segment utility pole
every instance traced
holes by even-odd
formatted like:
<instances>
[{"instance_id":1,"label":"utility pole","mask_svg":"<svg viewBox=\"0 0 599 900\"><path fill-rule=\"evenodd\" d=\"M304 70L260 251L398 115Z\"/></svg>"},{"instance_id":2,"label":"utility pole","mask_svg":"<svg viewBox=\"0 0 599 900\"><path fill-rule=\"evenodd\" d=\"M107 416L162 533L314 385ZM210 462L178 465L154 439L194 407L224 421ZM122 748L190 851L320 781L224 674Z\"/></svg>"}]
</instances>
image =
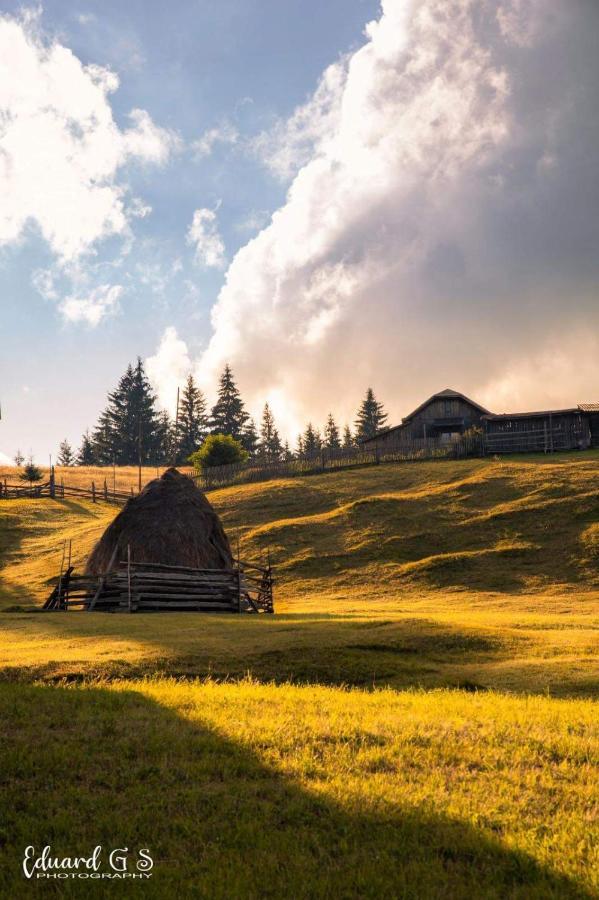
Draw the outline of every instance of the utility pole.
<instances>
[{"instance_id":1,"label":"utility pole","mask_svg":"<svg viewBox=\"0 0 599 900\"><path fill-rule=\"evenodd\" d=\"M142 487L142 425L141 414L140 416L139 422L138 443L138 493L141 493Z\"/></svg>"},{"instance_id":2,"label":"utility pole","mask_svg":"<svg viewBox=\"0 0 599 900\"><path fill-rule=\"evenodd\" d=\"M172 461L174 467L177 463L178 449L178 427L179 417L180 395L180 389L178 386L177 389L176 416L175 419L175 428L173 444L173 459Z\"/></svg>"}]
</instances>

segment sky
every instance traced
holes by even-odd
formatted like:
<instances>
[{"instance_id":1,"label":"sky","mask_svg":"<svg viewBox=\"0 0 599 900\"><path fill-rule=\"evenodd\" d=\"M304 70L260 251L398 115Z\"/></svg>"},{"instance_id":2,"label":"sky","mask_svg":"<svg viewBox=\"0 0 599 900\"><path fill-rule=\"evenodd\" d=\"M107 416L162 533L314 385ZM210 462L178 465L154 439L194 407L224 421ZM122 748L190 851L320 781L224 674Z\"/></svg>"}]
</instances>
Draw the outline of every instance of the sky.
<instances>
[{"instance_id":1,"label":"sky","mask_svg":"<svg viewBox=\"0 0 599 900\"><path fill-rule=\"evenodd\" d=\"M65 436L76 447L85 428L92 428L109 392L130 361L143 357L161 405L173 413L178 387L191 370L212 402L219 372L230 363L248 406L256 418L268 399L283 435L292 439L308 420L321 426L330 410L341 423L351 422L362 394L371 385L395 422L433 392L452 386L496 412L558 407L599 400L599 91L599 5L593 0L332 0L181 0L176 3L55 0L29 7L2 0L0 18L0 462L11 458L18 448L44 462Z\"/></svg>"}]
</instances>

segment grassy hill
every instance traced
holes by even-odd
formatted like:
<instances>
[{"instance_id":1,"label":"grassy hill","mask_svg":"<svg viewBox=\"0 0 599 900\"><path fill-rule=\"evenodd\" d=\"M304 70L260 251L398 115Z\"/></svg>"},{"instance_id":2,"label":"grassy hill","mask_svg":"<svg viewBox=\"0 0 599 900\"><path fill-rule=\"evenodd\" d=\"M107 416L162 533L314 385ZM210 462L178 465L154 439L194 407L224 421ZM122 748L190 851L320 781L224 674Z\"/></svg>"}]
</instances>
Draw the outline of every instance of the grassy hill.
<instances>
[{"instance_id":1,"label":"grassy hill","mask_svg":"<svg viewBox=\"0 0 599 900\"><path fill-rule=\"evenodd\" d=\"M587 453L541 458L402 464L228 488L209 495L243 556L258 558L270 551L277 575L276 616L41 614L35 611L57 571L65 538L72 538L75 562L80 563L115 512L109 505L58 501L0 501L0 699L5 779L0 788L0 841L14 866L0 867L0 894L22 896L18 857L27 843L53 843L72 854L100 844L151 847L156 861L155 877L141 888L145 896L272 897L365 896L531 898L596 896L598 860L599 664L599 454ZM64 885L65 896L79 896L76 885Z\"/></svg>"}]
</instances>

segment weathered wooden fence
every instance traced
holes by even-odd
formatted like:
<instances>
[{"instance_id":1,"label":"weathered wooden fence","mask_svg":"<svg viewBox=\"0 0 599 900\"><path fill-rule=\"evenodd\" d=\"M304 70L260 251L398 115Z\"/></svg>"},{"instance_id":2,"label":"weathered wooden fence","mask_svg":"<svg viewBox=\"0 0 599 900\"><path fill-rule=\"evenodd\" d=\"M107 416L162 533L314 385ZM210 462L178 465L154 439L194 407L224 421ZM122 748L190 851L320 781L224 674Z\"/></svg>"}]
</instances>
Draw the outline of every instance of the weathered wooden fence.
<instances>
[{"instance_id":1,"label":"weathered wooden fence","mask_svg":"<svg viewBox=\"0 0 599 900\"><path fill-rule=\"evenodd\" d=\"M254 461L210 468L191 476L205 491L235 484L263 481L283 477L293 477L337 471L341 469L375 465L393 462L423 461L437 459L452 459L483 455L484 449L481 437L473 434L450 442L434 439L426 439L406 441L370 448L357 447L334 449L326 448L311 456L287 461Z\"/></svg>"},{"instance_id":2,"label":"weathered wooden fence","mask_svg":"<svg viewBox=\"0 0 599 900\"><path fill-rule=\"evenodd\" d=\"M158 564L122 562L112 571L99 575L75 574L70 562L70 549L68 560L64 553L60 574L53 590L42 608L47 611L66 611L73 609L88 611L118 612L195 611L229 613L274 613L272 566L262 567L236 560L235 568L226 570L204 569Z\"/></svg>"}]
</instances>

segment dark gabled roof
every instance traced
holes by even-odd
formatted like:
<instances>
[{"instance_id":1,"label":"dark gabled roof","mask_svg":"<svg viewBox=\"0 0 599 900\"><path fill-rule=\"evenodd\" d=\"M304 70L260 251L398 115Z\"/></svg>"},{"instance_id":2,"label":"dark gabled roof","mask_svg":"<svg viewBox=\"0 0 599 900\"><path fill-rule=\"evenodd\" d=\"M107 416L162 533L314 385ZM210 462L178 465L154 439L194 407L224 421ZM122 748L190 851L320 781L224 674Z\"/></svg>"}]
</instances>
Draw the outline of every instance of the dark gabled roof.
<instances>
[{"instance_id":1,"label":"dark gabled roof","mask_svg":"<svg viewBox=\"0 0 599 900\"><path fill-rule=\"evenodd\" d=\"M424 402L417 407L414 411L402 419L402 424L406 424L425 407L435 400L440 399L459 399L469 404L485 415L490 415L489 411L463 394L448 388L440 392L434 394Z\"/></svg>"},{"instance_id":2,"label":"dark gabled roof","mask_svg":"<svg viewBox=\"0 0 599 900\"><path fill-rule=\"evenodd\" d=\"M579 404L578 408L581 412L588 413L599 413L599 403L582 403L584 404Z\"/></svg>"},{"instance_id":3,"label":"dark gabled roof","mask_svg":"<svg viewBox=\"0 0 599 900\"><path fill-rule=\"evenodd\" d=\"M402 424L394 426L390 426L380 430L370 437L361 439L359 442L360 444L364 444L370 441L377 439L390 433L401 429L405 426Z\"/></svg>"},{"instance_id":4,"label":"dark gabled roof","mask_svg":"<svg viewBox=\"0 0 599 900\"><path fill-rule=\"evenodd\" d=\"M493 414L489 414L482 417L486 421L500 420L506 420L539 417L579 414L581 408L577 407L576 408L523 412L515 413Z\"/></svg>"}]
</instances>

